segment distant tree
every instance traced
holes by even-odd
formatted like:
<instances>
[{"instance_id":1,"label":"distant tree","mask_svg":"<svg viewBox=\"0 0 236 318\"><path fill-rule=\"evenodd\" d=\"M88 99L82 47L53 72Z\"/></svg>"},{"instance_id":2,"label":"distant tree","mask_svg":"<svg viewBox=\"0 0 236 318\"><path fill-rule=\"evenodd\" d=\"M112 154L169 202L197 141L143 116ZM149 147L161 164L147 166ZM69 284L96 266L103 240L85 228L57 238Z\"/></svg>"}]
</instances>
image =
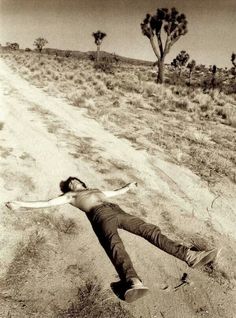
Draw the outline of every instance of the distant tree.
<instances>
[{"instance_id":1,"label":"distant tree","mask_svg":"<svg viewBox=\"0 0 236 318\"><path fill-rule=\"evenodd\" d=\"M120 60L116 53L114 53L112 54L114 62L117 63L120 61Z\"/></svg>"},{"instance_id":2,"label":"distant tree","mask_svg":"<svg viewBox=\"0 0 236 318\"><path fill-rule=\"evenodd\" d=\"M69 58L71 56L71 52L72 51L68 50L66 51L65 52L65 57Z\"/></svg>"},{"instance_id":3,"label":"distant tree","mask_svg":"<svg viewBox=\"0 0 236 318\"><path fill-rule=\"evenodd\" d=\"M14 50L19 50L19 44L15 42L15 43L6 42L6 45L9 49Z\"/></svg>"},{"instance_id":4,"label":"distant tree","mask_svg":"<svg viewBox=\"0 0 236 318\"><path fill-rule=\"evenodd\" d=\"M236 67L236 61L235 63L236 55L235 53L232 53L231 57L231 61L234 67Z\"/></svg>"},{"instance_id":5,"label":"distant tree","mask_svg":"<svg viewBox=\"0 0 236 318\"><path fill-rule=\"evenodd\" d=\"M44 38L40 37L36 39L33 44L36 48L36 50L37 50L41 53L43 48L47 43L48 45L48 41Z\"/></svg>"},{"instance_id":6,"label":"distant tree","mask_svg":"<svg viewBox=\"0 0 236 318\"><path fill-rule=\"evenodd\" d=\"M210 66L209 69L212 74L211 81L211 88L214 90L216 86L216 75L217 69L216 65L212 65L214 66Z\"/></svg>"},{"instance_id":7,"label":"distant tree","mask_svg":"<svg viewBox=\"0 0 236 318\"><path fill-rule=\"evenodd\" d=\"M187 65L187 67L189 70L189 85L191 85L191 80L192 74L195 69L196 65L196 61L195 60L191 60Z\"/></svg>"},{"instance_id":8,"label":"distant tree","mask_svg":"<svg viewBox=\"0 0 236 318\"><path fill-rule=\"evenodd\" d=\"M195 71L204 72L208 69L207 68L204 64L198 64L195 69L197 70Z\"/></svg>"},{"instance_id":9,"label":"distant tree","mask_svg":"<svg viewBox=\"0 0 236 318\"><path fill-rule=\"evenodd\" d=\"M141 28L143 35L147 37L150 41L153 50L157 58L158 73L157 78L157 83L163 83L164 79L164 61L166 56L169 52L171 48L179 38L187 33L187 22L185 14L180 14L174 7L170 10L166 8L158 9L157 10L156 14L152 16L147 13L146 17L141 24ZM162 32L163 28L166 34L165 44L163 46ZM155 35L157 40L157 43L155 43Z\"/></svg>"},{"instance_id":10,"label":"distant tree","mask_svg":"<svg viewBox=\"0 0 236 318\"><path fill-rule=\"evenodd\" d=\"M172 62L171 65L175 67L177 69L179 69L179 76L181 76L181 73L183 69L186 65L190 57L188 53L186 51L182 50L176 57Z\"/></svg>"},{"instance_id":11,"label":"distant tree","mask_svg":"<svg viewBox=\"0 0 236 318\"><path fill-rule=\"evenodd\" d=\"M97 50L96 61L99 62L100 54L100 48L103 40L106 36L106 33L102 32L98 30L97 32L92 33L93 38L94 36L95 43L97 46Z\"/></svg>"}]
</instances>

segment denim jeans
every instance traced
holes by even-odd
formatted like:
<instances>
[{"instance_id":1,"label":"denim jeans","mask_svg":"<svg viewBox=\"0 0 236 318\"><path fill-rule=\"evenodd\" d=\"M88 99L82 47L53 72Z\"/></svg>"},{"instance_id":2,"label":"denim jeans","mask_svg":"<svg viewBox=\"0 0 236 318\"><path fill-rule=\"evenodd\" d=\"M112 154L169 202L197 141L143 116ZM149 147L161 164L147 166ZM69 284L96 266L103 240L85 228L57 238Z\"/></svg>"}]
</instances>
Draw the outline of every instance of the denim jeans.
<instances>
[{"instance_id":1,"label":"denim jeans","mask_svg":"<svg viewBox=\"0 0 236 318\"><path fill-rule=\"evenodd\" d=\"M100 243L106 252L122 281L129 281L131 278L136 277L140 279L135 270L128 254L118 233L117 229L123 229L129 232L142 237L157 247L166 252L184 261L185 261L188 248L181 244L171 240L161 233L160 228L155 225L147 223L141 219L125 212L117 205L109 202L104 202L104 203L91 209L87 216Z\"/></svg>"}]
</instances>

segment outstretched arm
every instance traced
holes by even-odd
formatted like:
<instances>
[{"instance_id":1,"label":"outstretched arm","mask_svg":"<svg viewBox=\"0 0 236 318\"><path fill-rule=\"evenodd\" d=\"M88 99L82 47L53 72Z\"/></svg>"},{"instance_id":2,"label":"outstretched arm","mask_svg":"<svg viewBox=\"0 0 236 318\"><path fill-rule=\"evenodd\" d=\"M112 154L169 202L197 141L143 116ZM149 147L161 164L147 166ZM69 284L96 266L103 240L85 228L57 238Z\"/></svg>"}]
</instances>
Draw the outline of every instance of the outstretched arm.
<instances>
[{"instance_id":1,"label":"outstretched arm","mask_svg":"<svg viewBox=\"0 0 236 318\"><path fill-rule=\"evenodd\" d=\"M14 210L21 208L31 208L35 209L40 208L45 208L57 206L66 204L72 202L72 194L70 193L66 193L66 194L59 196L59 197L44 201L17 201L7 202L6 205L9 209Z\"/></svg>"},{"instance_id":2,"label":"outstretched arm","mask_svg":"<svg viewBox=\"0 0 236 318\"><path fill-rule=\"evenodd\" d=\"M105 196L107 197L111 197L123 194L130 190L131 189L133 189L137 187L137 182L131 182L133 183L129 183L121 188L115 190L109 191L102 191Z\"/></svg>"}]
</instances>

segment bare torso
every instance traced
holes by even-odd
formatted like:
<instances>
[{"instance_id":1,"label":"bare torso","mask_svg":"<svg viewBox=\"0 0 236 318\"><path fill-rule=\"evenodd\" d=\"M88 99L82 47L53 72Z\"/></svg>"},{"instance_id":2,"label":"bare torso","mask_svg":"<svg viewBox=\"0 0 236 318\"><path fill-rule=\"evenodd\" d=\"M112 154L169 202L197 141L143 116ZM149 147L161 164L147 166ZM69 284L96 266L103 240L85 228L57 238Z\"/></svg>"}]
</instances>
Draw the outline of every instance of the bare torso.
<instances>
[{"instance_id":1,"label":"bare torso","mask_svg":"<svg viewBox=\"0 0 236 318\"><path fill-rule=\"evenodd\" d=\"M106 197L100 190L96 189L86 189L84 190L83 190L75 192L71 192L72 198L72 202L70 203L74 206L87 213L94 207L99 205L106 201Z\"/></svg>"}]
</instances>

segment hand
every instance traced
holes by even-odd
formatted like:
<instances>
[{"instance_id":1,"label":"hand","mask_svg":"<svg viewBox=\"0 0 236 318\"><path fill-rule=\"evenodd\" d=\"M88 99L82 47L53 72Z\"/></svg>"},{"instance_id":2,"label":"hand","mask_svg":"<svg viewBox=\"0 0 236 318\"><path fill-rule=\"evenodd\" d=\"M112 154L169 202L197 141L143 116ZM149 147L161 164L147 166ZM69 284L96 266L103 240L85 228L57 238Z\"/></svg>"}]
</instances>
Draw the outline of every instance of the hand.
<instances>
[{"instance_id":1,"label":"hand","mask_svg":"<svg viewBox=\"0 0 236 318\"><path fill-rule=\"evenodd\" d=\"M133 182L128 184L129 189L135 189L138 185L138 183L137 182Z\"/></svg>"},{"instance_id":2,"label":"hand","mask_svg":"<svg viewBox=\"0 0 236 318\"><path fill-rule=\"evenodd\" d=\"M20 208L20 204L16 201L12 201L14 202L6 202L5 205L11 210L16 210Z\"/></svg>"}]
</instances>

